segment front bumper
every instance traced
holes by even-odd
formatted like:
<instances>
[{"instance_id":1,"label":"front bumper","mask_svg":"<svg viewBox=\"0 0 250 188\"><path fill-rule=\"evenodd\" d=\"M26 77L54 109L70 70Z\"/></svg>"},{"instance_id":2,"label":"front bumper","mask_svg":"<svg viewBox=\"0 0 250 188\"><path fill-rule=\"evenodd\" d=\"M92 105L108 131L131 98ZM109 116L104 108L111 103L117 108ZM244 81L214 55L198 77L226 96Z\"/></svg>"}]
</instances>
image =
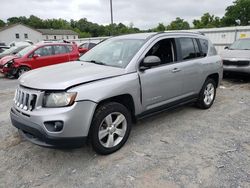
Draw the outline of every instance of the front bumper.
<instances>
[{"instance_id":1,"label":"front bumper","mask_svg":"<svg viewBox=\"0 0 250 188\"><path fill-rule=\"evenodd\" d=\"M243 67L235 66L231 65L233 66L225 66L224 64L223 68L224 72L230 72L241 73L245 73L250 74L250 66L243 66L245 67L241 66Z\"/></svg>"},{"instance_id":2,"label":"front bumper","mask_svg":"<svg viewBox=\"0 0 250 188\"><path fill-rule=\"evenodd\" d=\"M12 107L10 114L12 124L14 125L25 138L35 144L46 147L78 147L82 146L85 142L87 137L92 118L96 105L95 103L88 101L84 101L82 102L76 102L73 106L65 108L54 108L56 109L48 108L50 109L45 108L38 110L34 110L34 112L27 113L27 111L22 111L16 107ZM64 125L62 130L58 132L53 132L48 130L44 123L50 121L63 121Z\"/></svg>"},{"instance_id":3,"label":"front bumper","mask_svg":"<svg viewBox=\"0 0 250 188\"><path fill-rule=\"evenodd\" d=\"M16 69L12 68L3 67L1 68L0 69L0 73L4 74L5 75L14 75L16 73Z\"/></svg>"}]
</instances>

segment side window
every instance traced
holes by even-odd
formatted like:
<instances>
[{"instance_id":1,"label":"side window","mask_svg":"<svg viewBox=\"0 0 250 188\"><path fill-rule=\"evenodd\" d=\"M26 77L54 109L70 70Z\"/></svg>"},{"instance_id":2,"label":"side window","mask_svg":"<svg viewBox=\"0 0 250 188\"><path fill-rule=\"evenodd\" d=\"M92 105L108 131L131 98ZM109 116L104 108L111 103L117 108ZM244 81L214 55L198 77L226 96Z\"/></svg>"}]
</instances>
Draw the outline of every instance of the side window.
<instances>
[{"instance_id":1,"label":"side window","mask_svg":"<svg viewBox=\"0 0 250 188\"><path fill-rule=\"evenodd\" d=\"M202 57L202 54L199 47L197 39L193 39L193 41L196 53L196 57Z\"/></svg>"},{"instance_id":2,"label":"side window","mask_svg":"<svg viewBox=\"0 0 250 188\"><path fill-rule=\"evenodd\" d=\"M196 57L196 52L194 46L193 40L190 38L181 38L179 39L180 43L182 58L183 60L187 60L192 59Z\"/></svg>"},{"instance_id":3,"label":"side window","mask_svg":"<svg viewBox=\"0 0 250 188\"><path fill-rule=\"evenodd\" d=\"M73 51L73 47L69 45L68 45L66 46L65 46L67 53L72 52Z\"/></svg>"},{"instance_id":4,"label":"side window","mask_svg":"<svg viewBox=\"0 0 250 188\"><path fill-rule=\"evenodd\" d=\"M40 56L48 56L53 55L53 53L52 46L46 46L42 47L38 49L33 53L36 54Z\"/></svg>"},{"instance_id":5,"label":"side window","mask_svg":"<svg viewBox=\"0 0 250 188\"><path fill-rule=\"evenodd\" d=\"M88 43L84 43L79 46L79 47L84 48L88 48Z\"/></svg>"},{"instance_id":6,"label":"side window","mask_svg":"<svg viewBox=\"0 0 250 188\"><path fill-rule=\"evenodd\" d=\"M55 55L60 54L68 53L67 52L67 51L64 45L55 45L54 48L54 53Z\"/></svg>"},{"instance_id":7,"label":"side window","mask_svg":"<svg viewBox=\"0 0 250 188\"><path fill-rule=\"evenodd\" d=\"M151 55L159 57L161 60L161 64L164 64L171 63L175 61L176 61L176 55L175 44L174 39L163 39L155 44L148 52L145 57L147 56L151 56Z\"/></svg>"},{"instance_id":8,"label":"side window","mask_svg":"<svg viewBox=\"0 0 250 188\"><path fill-rule=\"evenodd\" d=\"M208 41L204 39L199 39L199 40L201 47L202 55L203 57L207 56L208 50Z\"/></svg>"},{"instance_id":9,"label":"side window","mask_svg":"<svg viewBox=\"0 0 250 188\"><path fill-rule=\"evenodd\" d=\"M89 43L89 49L91 49L95 46L97 45L94 43Z\"/></svg>"}]
</instances>

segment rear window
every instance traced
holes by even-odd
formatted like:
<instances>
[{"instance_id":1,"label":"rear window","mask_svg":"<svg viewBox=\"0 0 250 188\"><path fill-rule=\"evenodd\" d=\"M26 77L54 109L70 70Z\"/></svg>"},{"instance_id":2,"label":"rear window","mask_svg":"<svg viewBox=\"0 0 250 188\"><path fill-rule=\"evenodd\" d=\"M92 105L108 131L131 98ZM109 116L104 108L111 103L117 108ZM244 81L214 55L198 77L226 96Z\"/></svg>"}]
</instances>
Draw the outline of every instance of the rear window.
<instances>
[{"instance_id":1,"label":"rear window","mask_svg":"<svg viewBox=\"0 0 250 188\"><path fill-rule=\"evenodd\" d=\"M64 46L66 47L66 51L68 52L72 52L73 51L73 47L69 45Z\"/></svg>"},{"instance_id":2,"label":"rear window","mask_svg":"<svg viewBox=\"0 0 250 188\"><path fill-rule=\"evenodd\" d=\"M199 39L201 47L202 55L203 57L207 56L208 50L208 41L204 39Z\"/></svg>"},{"instance_id":3,"label":"rear window","mask_svg":"<svg viewBox=\"0 0 250 188\"><path fill-rule=\"evenodd\" d=\"M55 45L54 48L54 52L55 56L57 54L64 54L68 52L65 46L63 45Z\"/></svg>"},{"instance_id":4,"label":"rear window","mask_svg":"<svg viewBox=\"0 0 250 188\"><path fill-rule=\"evenodd\" d=\"M187 60L192 59L196 57L196 52L194 46L193 39L189 38L181 38L179 39L181 48L182 59L184 60Z\"/></svg>"}]
</instances>

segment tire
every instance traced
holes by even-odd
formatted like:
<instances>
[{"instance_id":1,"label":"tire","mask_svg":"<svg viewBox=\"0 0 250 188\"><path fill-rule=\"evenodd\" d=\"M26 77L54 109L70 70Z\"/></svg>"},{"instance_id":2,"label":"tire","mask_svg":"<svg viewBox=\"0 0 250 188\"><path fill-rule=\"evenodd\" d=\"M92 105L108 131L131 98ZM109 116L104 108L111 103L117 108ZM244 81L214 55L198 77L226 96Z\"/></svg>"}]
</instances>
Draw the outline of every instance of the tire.
<instances>
[{"instance_id":1,"label":"tire","mask_svg":"<svg viewBox=\"0 0 250 188\"><path fill-rule=\"evenodd\" d=\"M23 67L18 68L17 72L15 76L17 78L19 78L21 75L30 70L30 68L25 66L21 66Z\"/></svg>"},{"instance_id":2,"label":"tire","mask_svg":"<svg viewBox=\"0 0 250 188\"><path fill-rule=\"evenodd\" d=\"M205 82L200 92L199 97L197 102L197 106L202 109L208 109L213 105L216 95L216 82L212 79L208 78Z\"/></svg>"},{"instance_id":3,"label":"tire","mask_svg":"<svg viewBox=\"0 0 250 188\"><path fill-rule=\"evenodd\" d=\"M132 120L130 111L126 107L119 103L115 102L109 102L98 107L94 115L92 122L90 133L90 138L93 149L98 153L104 155L110 154L120 149L126 142L129 136L131 130Z\"/></svg>"}]
</instances>

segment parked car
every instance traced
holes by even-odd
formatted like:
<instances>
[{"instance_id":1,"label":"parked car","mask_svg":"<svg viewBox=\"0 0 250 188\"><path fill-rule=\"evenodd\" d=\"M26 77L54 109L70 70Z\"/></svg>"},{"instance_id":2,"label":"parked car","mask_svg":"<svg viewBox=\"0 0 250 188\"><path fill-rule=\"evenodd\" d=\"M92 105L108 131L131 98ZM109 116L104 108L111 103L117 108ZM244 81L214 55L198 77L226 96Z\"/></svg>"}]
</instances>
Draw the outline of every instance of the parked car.
<instances>
[{"instance_id":1,"label":"parked car","mask_svg":"<svg viewBox=\"0 0 250 188\"><path fill-rule=\"evenodd\" d=\"M25 45L23 46L15 46L11 47L8 49L7 49L1 53L0 54L0 59L6 56L10 55L14 55L18 53L20 51L27 47L29 45Z\"/></svg>"},{"instance_id":2,"label":"parked car","mask_svg":"<svg viewBox=\"0 0 250 188\"><path fill-rule=\"evenodd\" d=\"M16 55L8 56L5 57L0 60L0 72L8 76L14 76L18 78L19 77L25 72L30 70L46 66L70 61L74 61L78 59L79 57L79 53L76 45L69 44L63 43L47 43L45 44L39 44L30 46L22 50L18 53Z\"/></svg>"},{"instance_id":3,"label":"parked car","mask_svg":"<svg viewBox=\"0 0 250 188\"><path fill-rule=\"evenodd\" d=\"M222 61L211 42L203 35L187 32L169 32L165 33L144 33L113 37L103 42L82 56L79 61L37 69L23 75L19 80L19 85L16 91L13 106L10 113L12 123L26 139L36 144L47 147L81 145L89 138L95 151L102 154L109 154L121 148L127 140L134 121L153 114L191 102L196 103L201 109L207 109L211 107L215 99L216 89L219 85L222 78L223 68Z\"/></svg>"},{"instance_id":4,"label":"parked car","mask_svg":"<svg viewBox=\"0 0 250 188\"><path fill-rule=\"evenodd\" d=\"M224 72L230 72L245 73L250 74L250 38L246 38L244 39L240 39L234 42L230 47L226 47L224 51L221 54L221 56L223 60L223 64Z\"/></svg>"},{"instance_id":5,"label":"parked car","mask_svg":"<svg viewBox=\"0 0 250 188\"><path fill-rule=\"evenodd\" d=\"M5 46L1 46L0 44L0 54L6 50L10 48L11 47Z\"/></svg>"},{"instance_id":6,"label":"parked car","mask_svg":"<svg viewBox=\"0 0 250 188\"><path fill-rule=\"evenodd\" d=\"M84 54L89 50L91 49L98 44L91 42L86 42L81 44L80 44L78 48L79 51L82 56Z\"/></svg>"}]
</instances>

